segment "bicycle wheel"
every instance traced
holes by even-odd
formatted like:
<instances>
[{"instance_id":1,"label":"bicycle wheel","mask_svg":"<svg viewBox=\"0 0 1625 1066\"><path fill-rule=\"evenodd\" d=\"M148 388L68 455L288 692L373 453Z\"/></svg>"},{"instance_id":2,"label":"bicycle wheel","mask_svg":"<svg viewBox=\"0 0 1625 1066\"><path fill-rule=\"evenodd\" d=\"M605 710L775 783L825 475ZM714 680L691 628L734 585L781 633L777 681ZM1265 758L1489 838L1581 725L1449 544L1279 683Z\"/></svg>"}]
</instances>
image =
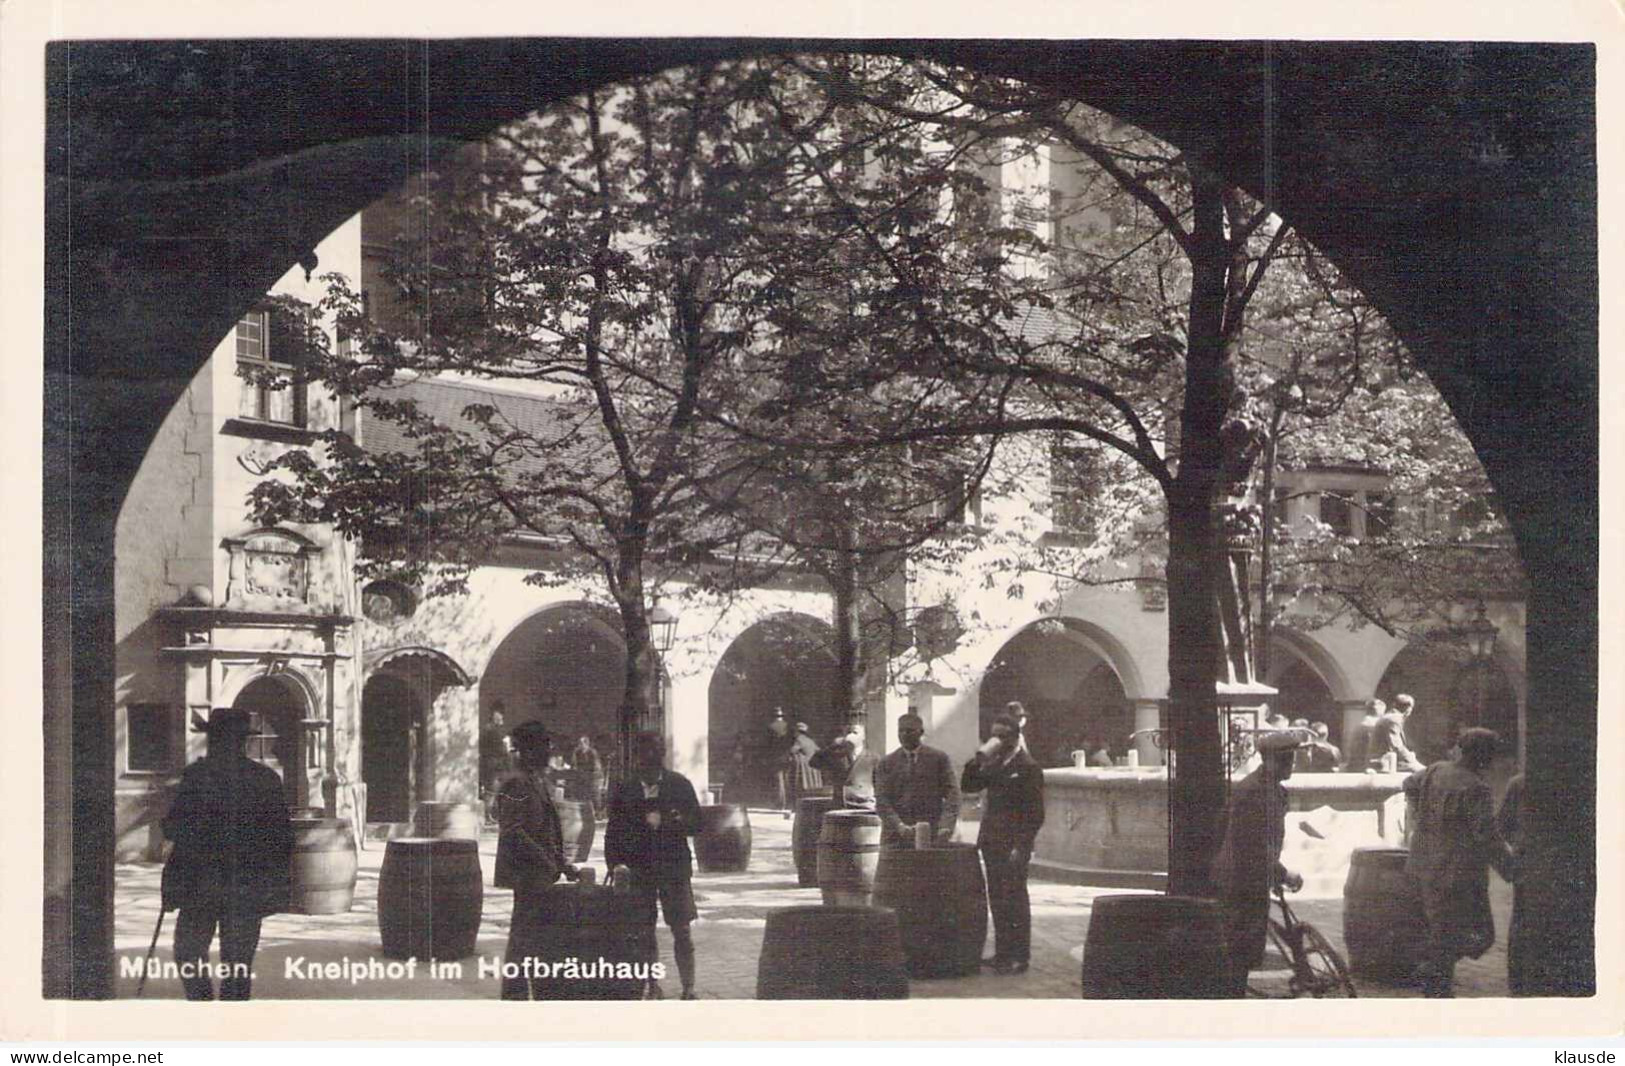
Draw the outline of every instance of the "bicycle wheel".
<instances>
[{"instance_id":1,"label":"bicycle wheel","mask_svg":"<svg viewBox=\"0 0 1625 1066\"><path fill-rule=\"evenodd\" d=\"M1289 938L1283 925L1271 917L1267 929L1268 944L1263 963L1271 968L1259 976L1267 981L1271 974L1280 974L1275 966L1290 970L1296 967L1293 954L1288 946ZM1278 975L1273 984L1273 990L1254 983L1250 980L1246 988L1246 995L1253 998L1278 999L1295 997L1300 994L1294 988L1296 978L1288 979L1288 990L1284 995L1280 990Z\"/></svg>"},{"instance_id":2,"label":"bicycle wheel","mask_svg":"<svg viewBox=\"0 0 1625 1066\"><path fill-rule=\"evenodd\" d=\"M1294 982L1298 994L1307 994L1316 998L1357 998L1357 993L1343 958L1318 929L1306 923L1299 923L1298 930L1303 950L1302 962L1303 966Z\"/></svg>"}]
</instances>

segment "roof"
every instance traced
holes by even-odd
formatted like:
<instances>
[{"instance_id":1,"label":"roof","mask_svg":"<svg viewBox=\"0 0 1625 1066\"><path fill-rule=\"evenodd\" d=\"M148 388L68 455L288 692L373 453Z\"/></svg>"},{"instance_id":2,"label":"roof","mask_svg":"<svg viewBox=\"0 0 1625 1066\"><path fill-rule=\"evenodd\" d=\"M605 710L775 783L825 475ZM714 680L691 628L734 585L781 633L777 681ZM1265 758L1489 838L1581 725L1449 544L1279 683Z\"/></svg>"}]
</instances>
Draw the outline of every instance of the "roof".
<instances>
[{"instance_id":1,"label":"roof","mask_svg":"<svg viewBox=\"0 0 1625 1066\"><path fill-rule=\"evenodd\" d=\"M491 385L431 378L419 378L378 390L375 394L378 399L414 401L420 412L431 417L438 423L452 429L473 430L479 426L462 415L470 405L486 405L496 408L504 421L527 433L542 439L559 438L570 431L570 405L560 400ZM375 454L416 452L416 441L407 435L403 426L362 407L358 414L363 449ZM575 426L595 426L596 422L575 420Z\"/></svg>"}]
</instances>

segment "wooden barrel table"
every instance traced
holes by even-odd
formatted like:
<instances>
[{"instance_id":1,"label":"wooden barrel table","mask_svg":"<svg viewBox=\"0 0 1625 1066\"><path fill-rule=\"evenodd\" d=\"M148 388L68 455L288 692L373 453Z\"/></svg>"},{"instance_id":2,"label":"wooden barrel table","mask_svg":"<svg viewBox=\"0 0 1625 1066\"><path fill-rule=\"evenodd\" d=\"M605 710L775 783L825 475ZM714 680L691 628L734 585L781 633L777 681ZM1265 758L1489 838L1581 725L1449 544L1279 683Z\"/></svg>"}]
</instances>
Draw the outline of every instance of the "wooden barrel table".
<instances>
[{"instance_id":1,"label":"wooden barrel table","mask_svg":"<svg viewBox=\"0 0 1625 1066\"><path fill-rule=\"evenodd\" d=\"M743 872L748 869L752 843L752 830L747 808L740 804L717 804L702 806L699 830L694 841L695 859L700 872Z\"/></svg>"},{"instance_id":2,"label":"wooden barrel table","mask_svg":"<svg viewBox=\"0 0 1625 1066\"><path fill-rule=\"evenodd\" d=\"M837 802L832 796L815 796L801 798L797 803L792 830L792 846L799 887L812 887L818 884L816 863L817 847L824 814L837 807Z\"/></svg>"},{"instance_id":3,"label":"wooden barrel table","mask_svg":"<svg viewBox=\"0 0 1625 1066\"><path fill-rule=\"evenodd\" d=\"M482 826L482 814L471 804L434 801L422 801L415 809L411 832L413 837L439 839L479 839Z\"/></svg>"},{"instance_id":4,"label":"wooden barrel table","mask_svg":"<svg viewBox=\"0 0 1625 1066\"><path fill-rule=\"evenodd\" d=\"M596 819L586 815L591 805L581 801L557 799L552 802L560 818L562 837L566 858L574 862L586 861L596 834Z\"/></svg>"},{"instance_id":5,"label":"wooden barrel table","mask_svg":"<svg viewBox=\"0 0 1625 1066\"><path fill-rule=\"evenodd\" d=\"M1410 851L1399 847L1360 847L1353 850L1344 889L1344 939L1351 972L1387 982L1400 982L1410 979L1420 959L1426 936L1426 925L1421 900L1405 868Z\"/></svg>"},{"instance_id":6,"label":"wooden barrel table","mask_svg":"<svg viewBox=\"0 0 1625 1066\"><path fill-rule=\"evenodd\" d=\"M292 821L294 838L289 871L289 911L296 914L317 915L344 913L351 909L357 877L358 859L355 840L349 820L317 818L299 818Z\"/></svg>"},{"instance_id":7,"label":"wooden barrel table","mask_svg":"<svg viewBox=\"0 0 1625 1066\"><path fill-rule=\"evenodd\" d=\"M937 978L972 975L978 972L989 921L986 885L977 849L971 844L946 844L923 849L891 849L880 852L874 885L874 904L896 912L909 976L916 978Z\"/></svg>"},{"instance_id":8,"label":"wooden barrel table","mask_svg":"<svg viewBox=\"0 0 1625 1066\"><path fill-rule=\"evenodd\" d=\"M1236 992L1229 980L1224 907L1216 900L1149 894L1099 896L1094 900L1082 960L1082 997L1088 999L1233 999Z\"/></svg>"},{"instance_id":9,"label":"wooden barrel table","mask_svg":"<svg viewBox=\"0 0 1625 1066\"><path fill-rule=\"evenodd\" d=\"M824 815L818 840L816 859L817 880L827 906L868 906L872 901L880 852L881 820L874 812L859 810L831 810Z\"/></svg>"},{"instance_id":10,"label":"wooden barrel table","mask_svg":"<svg viewBox=\"0 0 1625 1066\"><path fill-rule=\"evenodd\" d=\"M909 986L896 915L888 910L870 907L802 906L769 912L758 963L757 999L908 999Z\"/></svg>"},{"instance_id":11,"label":"wooden barrel table","mask_svg":"<svg viewBox=\"0 0 1625 1066\"><path fill-rule=\"evenodd\" d=\"M547 967L546 975L537 979L531 989L539 999L590 1000L623 1000L640 998L657 955L654 925L649 922L642 899L606 886L559 883L543 889L535 913L535 935L524 952ZM577 971L561 969L573 959L577 963ZM517 894L514 906L527 905Z\"/></svg>"},{"instance_id":12,"label":"wooden barrel table","mask_svg":"<svg viewBox=\"0 0 1625 1066\"><path fill-rule=\"evenodd\" d=\"M461 959L473 954L483 911L483 882L476 840L406 838L389 840L380 872L378 892L378 920L384 956L392 958Z\"/></svg>"}]
</instances>

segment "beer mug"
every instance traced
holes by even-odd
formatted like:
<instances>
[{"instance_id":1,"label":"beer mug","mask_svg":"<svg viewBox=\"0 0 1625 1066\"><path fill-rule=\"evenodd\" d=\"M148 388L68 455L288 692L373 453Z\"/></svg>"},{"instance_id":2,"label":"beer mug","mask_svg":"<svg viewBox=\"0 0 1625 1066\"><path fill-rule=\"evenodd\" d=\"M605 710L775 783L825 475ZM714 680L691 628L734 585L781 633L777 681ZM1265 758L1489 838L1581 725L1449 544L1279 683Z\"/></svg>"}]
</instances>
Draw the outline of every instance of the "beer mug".
<instances>
[{"instance_id":1,"label":"beer mug","mask_svg":"<svg viewBox=\"0 0 1625 1066\"><path fill-rule=\"evenodd\" d=\"M1074 768L1087 768L1088 762L1088 752L1084 750L1075 750L1070 753Z\"/></svg>"},{"instance_id":2,"label":"beer mug","mask_svg":"<svg viewBox=\"0 0 1625 1066\"><path fill-rule=\"evenodd\" d=\"M578 871L578 884L584 887L590 887L596 884L596 869L592 867L581 867Z\"/></svg>"},{"instance_id":3,"label":"beer mug","mask_svg":"<svg viewBox=\"0 0 1625 1066\"><path fill-rule=\"evenodd\" d=\"M1125 764L1128 768L1135 769L1139 768L1140 764L1140 754L1138 750L1130 749L1125 756Z\"/></svg>"},{"instance_id":4,"label":"beer mug","mask_svg":"<svg viewBox=\"0 0 1625 1066\"><path fill-rule=\"evenodd\" d=\"M920 821L914 824L914 847L918 850L928 849L931 845L933 828L930 822Z\"/></svg>"}]
</instances>

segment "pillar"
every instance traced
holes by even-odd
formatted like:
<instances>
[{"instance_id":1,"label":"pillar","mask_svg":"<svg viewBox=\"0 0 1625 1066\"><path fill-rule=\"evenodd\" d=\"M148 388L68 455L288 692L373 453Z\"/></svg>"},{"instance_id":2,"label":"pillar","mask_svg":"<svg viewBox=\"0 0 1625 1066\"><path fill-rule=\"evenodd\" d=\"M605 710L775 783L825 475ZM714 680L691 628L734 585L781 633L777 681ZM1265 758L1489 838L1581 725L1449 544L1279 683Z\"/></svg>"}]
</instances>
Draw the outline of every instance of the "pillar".
<instances>
[{"instance_id":1,"label":"pillar","mask_svg":"<svg viewBox=\"0 0 1625 1066\"><path fill-rule=\"evenodd\" d=\"M709 741L709 692L710 672L705 670L672 677L668 688L665 727L671 769L688 777L698 792L710 788L708 751Z\"/></svg>"},{"instance_id":2,"label":"pillar","mask_svg":"<svg viewBox=\"0 0 1625 1066\"><path fill-rule=\"evenodd\" d=\"M1138 752L1140 766L1160 766L1164 764L1164 752L1152 735L1143 731L1163 729L1164 707L1165 701L1154 699L1136 699L1131 701L1133 710L1133 731L1139 735L1135 738L1134 750Z\"/></svg>"},{"instance_id":3,"label":"pillar","mask_svg":"<svg viewBox=\"0 0 1625 1066\"><path fill-rule=\"evenodd\" d=\"M1348 758L1352 746L1354 746L1362 728L1362 722L1368 711L1369 698L1364 699L1337 701L1342 718L1341 749L1344 756Z\"/></svg>"}]
</instances>

